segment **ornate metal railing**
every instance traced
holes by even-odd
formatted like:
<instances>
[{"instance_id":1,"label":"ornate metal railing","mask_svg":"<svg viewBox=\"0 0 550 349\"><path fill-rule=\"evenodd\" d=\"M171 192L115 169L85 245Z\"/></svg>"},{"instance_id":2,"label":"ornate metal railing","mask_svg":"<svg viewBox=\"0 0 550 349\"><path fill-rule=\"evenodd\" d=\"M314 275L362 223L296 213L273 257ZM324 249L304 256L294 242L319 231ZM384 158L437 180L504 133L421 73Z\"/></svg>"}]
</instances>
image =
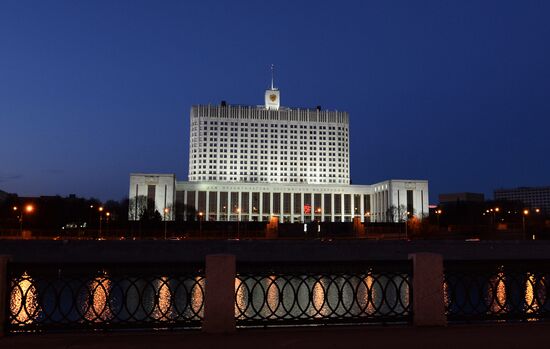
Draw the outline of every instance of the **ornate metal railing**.
<instances>
[{"instance_id":1,"label":"ornate metal railing","mask_svg":"<svg viewBox=\"0 0 550 349\"><path fill-rule=\"evenodd\" d=\"M235 296L235 312L238 326L262 326L333 323L411 322L412 271L410 263L405 261L385 263L352 263L289 265L279 264L275 266L239 264Z\"/></svg>"},{"instance_id":2,"label":"ornate metal railing","mask_svg":"<svg viewBox=\"0 0 550 349\"><path fill-rule=\"evenodd\" d=\"M447 316L449 321L504 320L539 320L550 316L550 261L535 261L471 262L445 262L445 282L444 286Z\"/></svg>"},{"instance_id":3,"label":"ornate metal railing","mask_svg":"<svg viewBox=\"0 0 550 349\"><path fill-rule=\"evenodd\" d=\"M28 265L10 264L8 269L9 281L8 295L9 299L8 320L8 330L15 332L19 331L130 328L190 328L199 327L203 316L204 284L204 276L201 266L156 265L125 265L121 266L107 265L100 268L84 265Z\"/></svg>"}]
</instances>

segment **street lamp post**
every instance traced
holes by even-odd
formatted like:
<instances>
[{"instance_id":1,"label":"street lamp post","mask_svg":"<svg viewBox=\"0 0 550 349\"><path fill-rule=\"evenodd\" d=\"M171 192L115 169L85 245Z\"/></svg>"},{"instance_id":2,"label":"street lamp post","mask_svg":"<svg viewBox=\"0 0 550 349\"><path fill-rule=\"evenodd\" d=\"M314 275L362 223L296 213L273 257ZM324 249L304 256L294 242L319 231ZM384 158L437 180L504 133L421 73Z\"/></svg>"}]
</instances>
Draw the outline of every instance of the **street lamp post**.
<instances>
[{"instance_id":1,"label":"street lamp post","mask_svg":"<svg viewBox=\"0 0 550 349\"><path fill-rule=\"evenodd\" d=\"M19 220L20 224L20 234L22 234L22 221L21 214L23 213L20 213L20 215L15 217ZM13 208L12 208L15 214L17 212L18 208L17 206L13 206Z\"/></svg>"},{"instance_id":2,"label":"street lamp post","mask_svg":"<svg viewBox=\"0 0 550 349\"><path fill-rule=\"evenodd\" d=\"M237 239L240 240L240 208L237 208L236 213L237 211Z\"/></svg>"},{"instance_id":3,"label":"street lamp post","mask_svg":"<svg viewBox=\"0 0 550 349\"><path fill-rule=\"evenodd\" d=\"M405 237L407 241L408 239L408 220L410 212L408 211L406 212L405 225Z\"/></svg>"},{"instance_id":4,"label":"street lamp post","mask_svg":"<svg viewBox=\"0 0 550 349\"><path fill-rule=\"evenodd\" d=\"M167 217L166 217L169 210L168 208L164 208L163 213L164 211L164 238L166 241L167 237Z\"/></svg>"},{"instance_id":5,"label":"street lamp post","mask_svg":"<svg viewBox=\"0 0 550 349\"><path fill-rule=\"evenodd\" d=\"M105 213L106 217L106 234L108 237L110 233L109 229L110 215L111 215L110 212L107 212Z\"/></svg>"},{"instance_id":6,"label":"street lamp post","mask_svg":"<svg viewBox=\"0 0 550 349\"><path fill-rule=\"evenodd\" d=\"M199 212L199 238L202 238L202 220L203 212Z\"/></svg>"},{"instance_id":7,"label":"street lamp post","mask_svg":"<svg viewBox=\"0 0 550 349\"><path fill-rule=\"evenodd\" d=\"M22 231L23 233L23 216L25 212L28 214L32 213L34 211L34 207L32 204L28 204L24 207L25 208L20 210L19 218L20 228L20 234L21 238L23 236ZM13 210L14 212L20 209L17 206L13 206Z\"/></svg>"},{"instance_id":8,"label":"street lamp post","mask_svg":"<svg viewBox=\"0 0 550 349\"><path fill-rule=\"evenodd\" d=\"M102 236L102 213L104 209L104 208L100 206L98 209L99 213L99 234L98 238L101 238Z\"/></svg>"},{"instance_id":9,"label":"street lamp post","mask_svg":"<svg viewBox=\"0 0 550 349\"><path fill-rule=\"evenodd\" d=\"M524 209L522 213L522 221L523 239L526 240L526 217L529 213L529 210L525 209Z\"/></svg>"},{"instance_id":10,"label":"street lamp post","mask_svg":"<svg viewBox=\"0 0 550 349\"><path fill-rule=\"evenodd\" d=\"M440 229L440 217L442 213L442 211L443 210L439 209L435 211L437 215L437 221L438 229Z\"/></svg>"}]
</instances>

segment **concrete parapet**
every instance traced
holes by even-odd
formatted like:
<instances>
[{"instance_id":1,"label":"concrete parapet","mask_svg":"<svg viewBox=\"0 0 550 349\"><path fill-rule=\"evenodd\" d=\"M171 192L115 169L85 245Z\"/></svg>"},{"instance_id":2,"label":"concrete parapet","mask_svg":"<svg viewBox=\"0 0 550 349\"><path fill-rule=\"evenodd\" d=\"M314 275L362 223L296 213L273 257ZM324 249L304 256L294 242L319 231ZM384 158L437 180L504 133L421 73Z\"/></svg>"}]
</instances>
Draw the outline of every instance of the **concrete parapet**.
<instances>
[{"instance_id":1,"label":"concrete parapet","mask_svg":"<svg viewBox=\"0 0 550 349\"><path fill-rule=\"evenodd\" d=\"M235 313L235 288L236 266L236 259L234 255L220 254L215 255L206 255L206 262L205 301L204 318L202 330L208 333L225 333L234 332L236 328Z\"/></svg>"},{"instance_id":2,"label":"concrete parapet","mask_svg":"<svg viewBox=\"0 0 550 349\"><path fill-rule=\"evenodd\" d=\"M444 281L443 258L441 254L427 253L414 253L409 255L409 259L413 260L413 283L412 287L413 291L413 322L415 326L446 326L447 322L446 319L444 297Z\"/></svg>"},{"instance_id":3,"label":"concrete parapet","mask_svg":"<svg viewBox=\"0 0 550 349\"><path fill-rule=\"evenodd\" d=\"M4 336L6 332L6 327L8 319L8 308L8 283L7 266L8 262L11 258L10 256L2 255L0 257L0 337Z\"/></svg>"}]
</instances>

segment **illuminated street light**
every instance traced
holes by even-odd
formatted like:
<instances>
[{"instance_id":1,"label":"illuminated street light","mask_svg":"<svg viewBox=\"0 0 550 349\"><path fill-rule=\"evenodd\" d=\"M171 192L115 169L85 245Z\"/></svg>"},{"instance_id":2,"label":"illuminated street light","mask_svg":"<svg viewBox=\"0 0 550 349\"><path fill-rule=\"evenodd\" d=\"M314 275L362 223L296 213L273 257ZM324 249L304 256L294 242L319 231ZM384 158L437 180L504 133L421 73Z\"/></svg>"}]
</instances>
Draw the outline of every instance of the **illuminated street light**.
<instances>
[{"instance_id":1,"label":"illuminated street light","mask_svg":"<svg viewBox=\"0 0 550 349\"><path fill-rule=\"evenodd\" d=\"M165 207L163 211L164 215L164 238L166 241L167 237L167 216L166 218L168 211L169 213L169 209Z\"/></svg>"},{"instance_id":2,"label":"illuminated street light","mask_svg":"<svg viewBox=\"0 0 550 349\"><path fill-rule=\"evenodd\" d=\"M237 208L236 211L238 215L237 218L237 239L240 239L240 212L241 212L240 208Z\"/></svg>"},{"instance_id":3,"label":"illuminated street light","mask_svg":"<svg viewBox=\"0 0 550 349\"><path fill-rule=\"evenodd\" d=\"M525 209L527 210L523 210L523 215L522 213L521 218L523 229L523 239L526 240L527 238L527 236L525 230L525 216L526 218L529 213L529 210Z\"/></svg>"},{"instance_id":4,"label":"illuminated street light","mask_svg":"<svg viewBox=\"0 0 550 349\"><path fill-rule=\"evenodd\" d=\"M409 211L406 211L405 228L405 235L407 241L408 239L408 221L410 213Z\"/></svg>"},{"instance_id":5,"label":"illuminated street light","mask_svg":"<svg viewBox=\"0 0 550 349\"><path fill-rule=\"evenodd\" d=\"M34 206L31 204L27 204L20 212L19 216L20 226L20 234L22 238L23 226L23 221L24 213L30 214L34 212ZM14 212L18 210L18 208L19 207L15 206L12 208Z\"/></svg>"},{"instance_id":6,"label":"illuminated street light","mask_svg":"<svg viewBox=\"0 0 550 349\"><path fill-rule=\"evenodd\" d=\"M101 238L102 236L102 213L104 209L101 205L98 209L99 213L99 234L98 238Z\"/></svg>"},{"instance_id":7,"label":"illuminated street light","mask_svg":"<svg viewBox=\"0 0 550 349\"><path fill-rule=\"evenodd\" d=\"M203 212L201 212L203 211L199 212L199 238L202 238L202 222Z\"/></svg>"},{"instance_id":8,"label":"illuminated street light","mask_svg":"<svg viewBox=\"0 0 550 349\"><path fill-rule=\"evenodd\" d=\"M436 210L435 212L437 215L438 229L440 226L440 215L442 214L442 210L440 209Z\"/></svg>"}]
</instances>

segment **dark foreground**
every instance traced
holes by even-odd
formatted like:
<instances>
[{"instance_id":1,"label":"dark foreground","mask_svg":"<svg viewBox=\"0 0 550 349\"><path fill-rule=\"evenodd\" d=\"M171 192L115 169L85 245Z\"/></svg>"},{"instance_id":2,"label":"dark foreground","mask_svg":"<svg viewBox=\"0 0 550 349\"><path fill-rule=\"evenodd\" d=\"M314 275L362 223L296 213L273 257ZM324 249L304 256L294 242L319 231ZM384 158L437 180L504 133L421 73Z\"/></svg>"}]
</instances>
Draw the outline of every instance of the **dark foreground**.
<instances>
[{"instance_id":1,"label":"dark foreground","mask_svg":"<svg viewBox=\"0 0 550 349\"><path fill-rule=\"evenodd\" d=\"M232 334L206 334L199 332L143 332L64 334L50 334L44 335L36 334L16 335L0 338L0 349L36 348L46 349L53 348L114 348L118 349L135 348L191 348L195 349L206 348L242 349L247 348L298 348L302 349L341 348L398 348L402 349L421 348L468 348L496 348L500 349L532 347L547 348L550 342L550 323L517 323L513 324L456 325L445 327L422 328L407 326L380 326L334 327L261 329L240 330Z\"/></svg>"}]
</instances>

